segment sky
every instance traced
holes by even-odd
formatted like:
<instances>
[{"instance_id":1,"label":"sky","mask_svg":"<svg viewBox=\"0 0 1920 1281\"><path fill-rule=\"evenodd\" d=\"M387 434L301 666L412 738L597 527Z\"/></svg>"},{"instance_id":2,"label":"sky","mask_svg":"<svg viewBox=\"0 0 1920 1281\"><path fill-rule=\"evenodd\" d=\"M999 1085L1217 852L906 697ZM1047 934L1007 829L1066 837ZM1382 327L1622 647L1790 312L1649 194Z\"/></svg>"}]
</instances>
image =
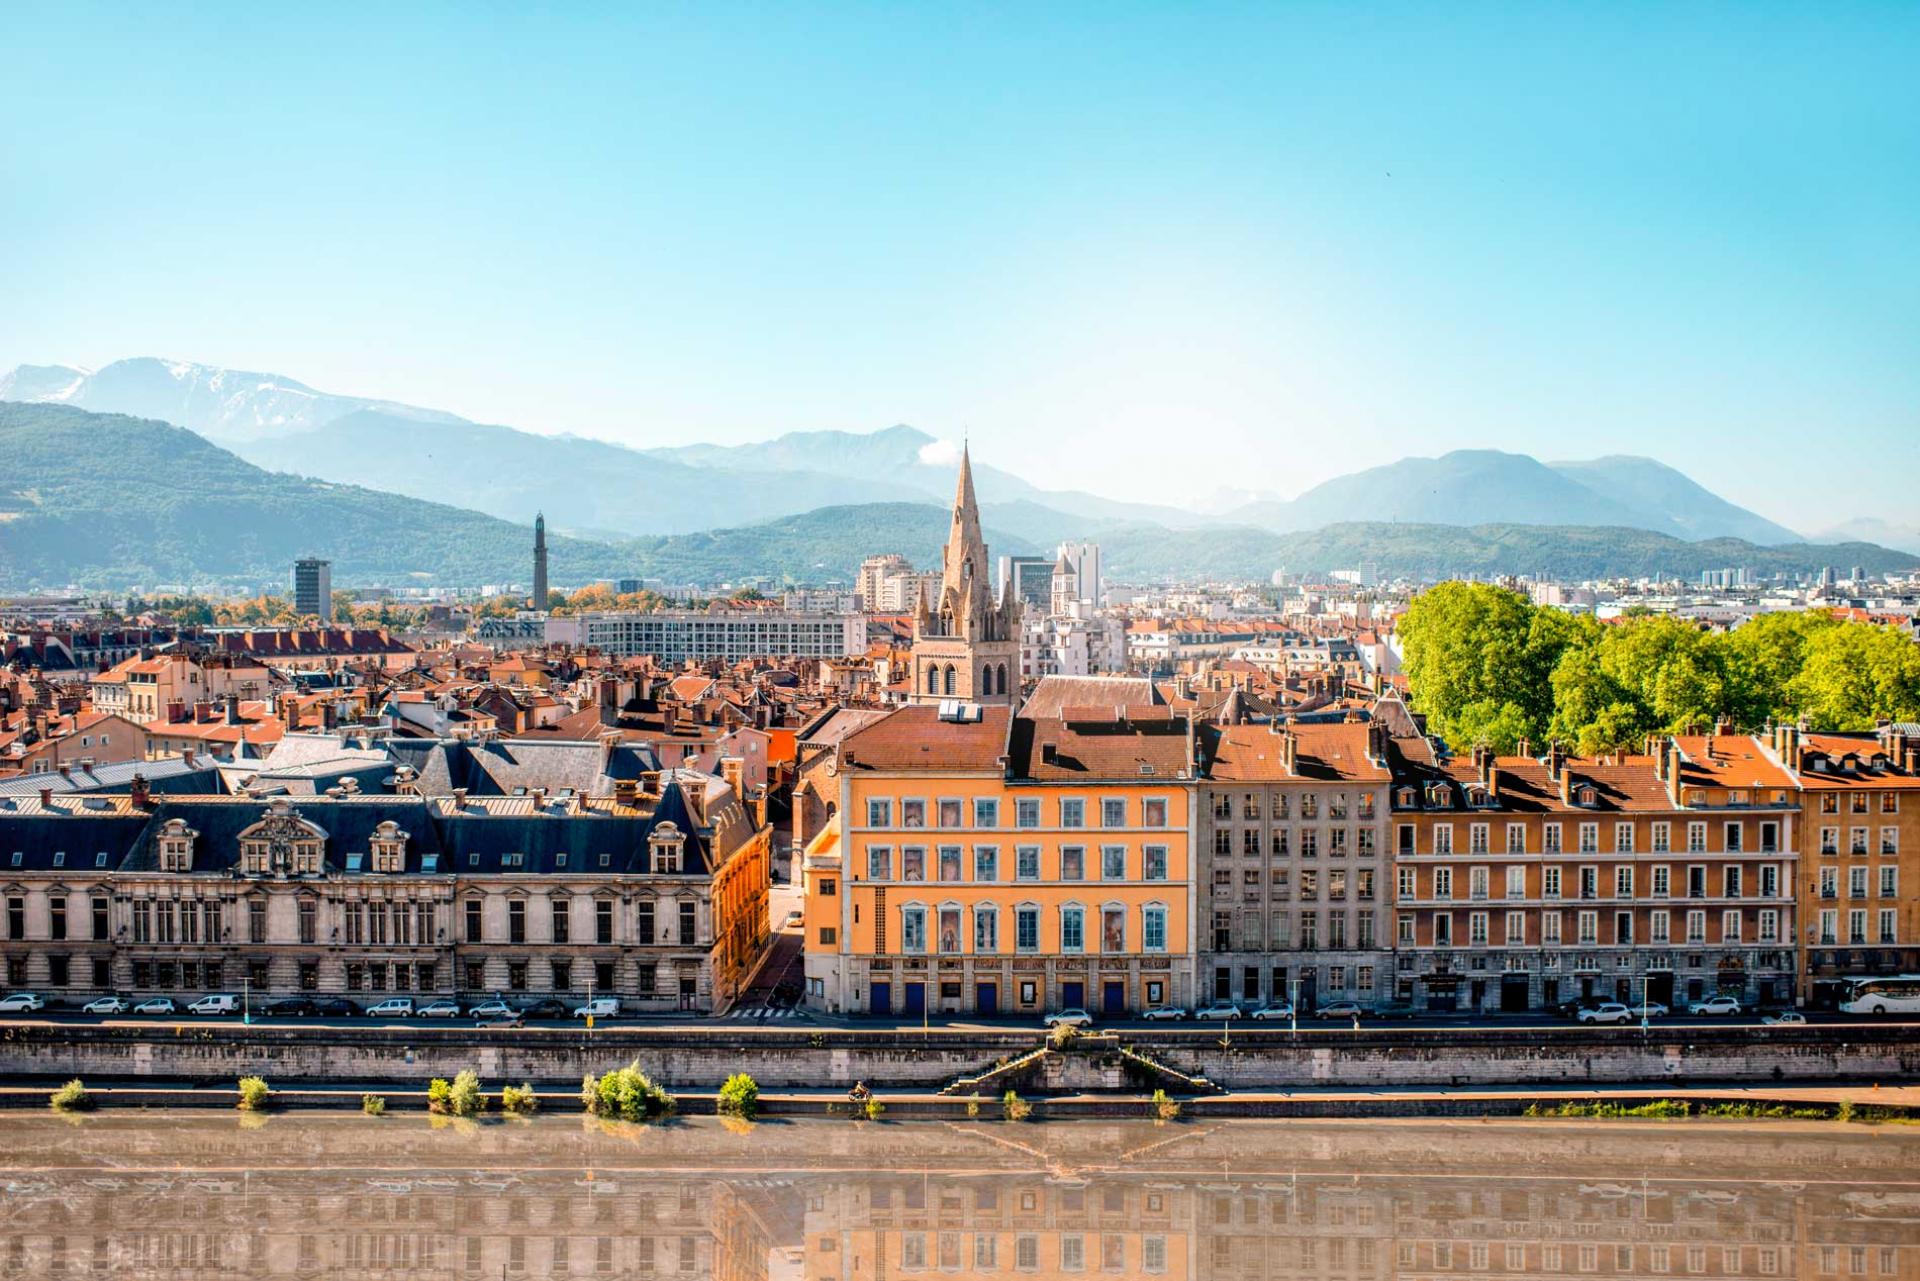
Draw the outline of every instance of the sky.
<instances>
[{"instance_id":1,"label":"sky","mask_svg":"<svg viewBox=\"0 0 1920 1281\"><path fill-rule=\"evenodd\" d=\"M1407 456L1488 447L1557 458L1645 453L1804 533L1862 514L1912 522L1920 437L1920 4L1100 4L306 5L8 5L0 110L0 367L158 356L281 373L332 392L385 397L533 430L653 444L753 441L789 430L917 425L1045 486L1191 502L1229 486L1292 495L1327 477Z\"/></svg>"}]
</instances>

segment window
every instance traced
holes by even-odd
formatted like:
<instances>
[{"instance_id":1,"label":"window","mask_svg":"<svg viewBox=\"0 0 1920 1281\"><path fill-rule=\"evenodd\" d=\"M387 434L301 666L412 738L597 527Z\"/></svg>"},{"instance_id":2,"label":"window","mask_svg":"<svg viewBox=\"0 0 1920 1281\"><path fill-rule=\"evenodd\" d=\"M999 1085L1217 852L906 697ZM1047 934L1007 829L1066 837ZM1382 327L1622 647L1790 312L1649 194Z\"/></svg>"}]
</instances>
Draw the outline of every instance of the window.
<instances>
[{"instance_id":1,"label":"window","mask_svg":"<svg viewBox=\"0 0 1920 1281\"><path fill-rule=\"evenodd\" d=\"M1510 866L1506 869L1505 884L1505 897L1509 899L1520 899L1526 897L1525 886L1525 868L1521 866Z\"/></svg>"},{"instance_id":2,"label":"window","mask_svg":"<svg viewBox=\"0 0 1920 1281\"><path fill-rule=\"evenodd\" d=\"M957 798L942 798L937 803L937 825L941 828L960 828L963 824L963 802Z\"/></svg>"},{"instance_id":3,"label":"window","mask_svg":"<svg viewBox=\"0 0 1920 1281\"><path fill-rule=\"evenodd\" d=\"M1598 842L1597 823L1579 823L1578 831L1579 851L1583 853L1592 853L1598 851Z\"/></svg>"},{"instance_id":4,"label":"window","mask_svg":"<svg viewBox=\"0 0 1920 1281\"><path fill-rule=\"evenodd\" d=\"M1167 879L1168 871L1168 851L1165 845L1149 845L1144 848L1143 859L1143 880L1158 881Z\"/></svg>"},{"instance_id":5,"label":"window","mask_svg":"<svg viewBox=\"0 0 1920 1281\"><path fill-rule=\"evenodd\" d=\"M1490 869L1483 865L1469 868L1469 897L1476 900L1486 900L1489 896Z\"/></svg>"},{"instance_id":6,"label":"window","mask_svg":"<svg viewBox=\"0 0 1920 1281\"><path fill-rule=\"evenodd\" d=\"M1877 911L1878 927L1877 942L1883 945L1889 945L1897 943L1897 909L1884 908Z\"/></svg>"},{"instance_id":7,"label":"window","mask_svg":"<svg viewBox=\"0 0 1920 1281\"><path fill-rule=\"evenodd\" d=\"M1065 953L1079 953L1084 951L1084 909L1076 905L1061 907L1061 951Z\"/></svg>"},{"instance_id":8,"label":"window","mask_svg":"<svg viewBox=\"0 0 1920 1281\"><path fill-rule=\"evenodd\" d=\"M1562 869L1557 866L1550 866L1542 868L1542 898L1557 899L1561 897L1562 891Z\"/></svg>"},{"instance_id":9,"label":"window","mask_svg":"<svg viewBox=\"0 0 1920 1281\"><path fill-rule=\"evenodd\" d=\"M480 899L475 898L465 901L465 942L476 943L482 941L482 903Z\"/></svg>"},{"instance_id":10,"label":"window","mask_svg":"<svg viewBox=\"0 0 1920 1281\"><path fill-rule=\"evenodd\" d=\"M552 942L561 944L569 942L571 900L562 896L551 901L550 908L550 925Z\"/></svg>"},{"instance_id":11,"label":"window","mask_svg":"<svg viewBox=\"0 0 1920 1281\"><path fill-rule=\"evenodd\" d=\"M1085 880L1085 851L1083 847L1075 846L1062 846L1061 851L1061 880Z\"/></svg>"},{"instance_id":12,"label":"window","mask_svg":"<svg viewBox=\"0 0 1920 1281\"><path fill-rule=\"evenodd\" d=\"M882 846L869 846L867 853L867 875L869 880L890 880L892 873L892 852L890 847Z\"/></svg>"},{"instance_id":13,"label":"window","mask_svg":"<svg viewBox=\"0 0 1920 1281\"><path fill-rule=\"evenodd\" d=\"M676 940L682 947L699 943L696 905L690 901L680 901L677 905L677 920L678 936ZM823 894L827 892L828 882L823 882Z\"/></svg>"},{"instance_id":14,"label":"window","mask_svg":"<svg viewBox=\"0 0 1920 1281\"><path fill-rule=\"evenodd\" d=\"M1106 798L1101 800L1101 824L1103 828L1120 828L1126 826L1126 800L1119 798Z\"/></svg>"},{"instance_id":15,"label":"window","mask_svg":"<svg viewBox=\"0 0 1920 1281\"><path fill-rule=\"evenodd\" d=\"M90 902L92 931L91 936L94 940L106 940L110 933L110 900L104 896L94 896ZM95 986L104 986L102 983Z\"/></svg>"},{"instance_id":16,"label":"window","mask_svg":"<svg viewBox=\"0 0 1920 1281\"><path fill-rule=\"evenodd\" d=\"M1453 853L1452 831L1451 824L1436 825L1433 831L1433 852L1437 855L1449 855Z\"/></svg>"},{"instance_id":17,"label":"window","mask_svg":"<svg viewBox=\"0 0 1920 1281\"><path fill-rule=\"evenodd\" d=\"M1126 876L1126 846L1101 846L1101 876L1103 880L1123 880Z\"/></svg>"},{"instance_id":18,"label":"window","mask_svg":"<svg viewBox=\"0 0 1920 1281\"><path fill-rule=\"evenodd\" d=\"M900 826L909 829L923 829L927 826L926 819L926 803L924 799L914 798L900 800Z\"/></svg>"},{"instance_id":19,"label":"window","mask_svg":"<svg viewBox=\"0 0 1920 1281\"><path fill-rule=\"evenodd\" d=\"M974 870L973 877L976 882L995 882L998 878L998 848L993 846L976 846L974 850Z\"/></svg>"},{"instance_id":20,"label":"window","mask_svg":"<svg viewBox=\"0 0 1920 1281\"><path fill-rule=\"evenodd\" d=\"M652 900L642 900L636 906L636 940L643 944L653 944L656 940L655 911Z\"/></svg>"},{"instance_id":21,"label":"window","mask_svg":"<svg viewBox=\"0 0 1920 1281\"><path fill-rule=\"evenodd\" d=\"M1581 944L1596 944L1598 940L1598 931L1597 926L1598 912L1590 910L1583 910L1577 913L1577 941Z\"/></svg>"},{"instance_id":22,"label":"window","mask_svg":"<svg viewBox=\"0 0 1920 1281\"><path fill-rule=\"evenodd\" d=\"M1671 868L1666 865L1655 865L1652 869L1652 897L1664 899L1670 896L1670 878Z\"/></svg>"},{"instance_id":23,"label":"window","mask_svg":"<svg viewBox=\"0 0 1920 1281\"><path fill-rule=\"evenodd\" d=\"M1433 869L1433 892L1432 897L1436 899L1448 899L1452 897L1452 868L1441 867Z\"/></svg>"},{"instance_id":24,"label":"window","mask_svg":"<svg viewBox=\"0 0 1920 1281\"><path fill-rule=\"evenodd\" d=\"M521 900L510 900L508 904L508 942L517 944L526 942L526 903Z\"/></svg>"},{"instance_id":25,"label":"window","mask_svg":"<svg viewBox=\"0 0 1920 1281\"><path fill-rule=\"evenodd\" d=\"M1505 851L1509 853L1524 853L1526 849L1525 832L1525 825L1521 823L1508 823L1505 828Z\"/></svg>"},{"instance_id":26,"label":"window","mask_svg":"<svg viewBox=\"0 0 1920 1281\"><path fill-rule=\"evenodd\" d=\"M938 879L942 882L959 882L962 878L962 849L958 846L940 846L938 852Z\"/></svg>"},{"instance_id":27,"label":"window","mask_svg":"<svg viewBox=\"0 0 1920 1281\"><path fill-rule=\"evenodd\" d=\"M1016 880L1038 880L1040 875L1040 848L1035 846L1018 846L1016 850Z\"/></svg>"},{"instance_id":28,"label":"window","mask_svg":"<svg viewBox=\"0 0 1920 1281\"><path fill-rule=\"evenodd\" d=\"M1633 897L1634 891L1634 868L1629 865L1618 865L1615 870L1615 876L1614 897L1620 899L1629 899Z\"/></svg>"},{"instance_id":29,"label":"window","mask_svg":"<svg viewBox=\"0 0 1920 1281\"><path fill-rule=\"evenodd\" d=\"M1039 920L1040 910L1037 906L1021 905L1015 909L1016 925L1016 949L1021 952L1036 952L1039 946Z\"/></svg>"},{"instance_id":30,"label":"window","mask_svg":"<svg viewBox=\"0 0 1920 1281\"><path fill-rule=\"evenodd\" d=\"M1687 852L1704 852L1706 848L1706 824L1701 822L1689 822L1687 829Z\"/></svg>"},{"instance_id":31,"label":"window","mask_svg":"<svg viewBox=\"0 0 1920 1281\"><path fill-rule=\"evenodd\" d=\"M888 798L870 798L867 802L867 823L869 827L886 828L892 826L892 800Z\"/></svg>"},{"instance_id":32,"label":"window","mask_svg":"<svg viewBox=\"0 0 1920 1281\"><path fill-rule=\"evenodd\" d=\"M1737 852L1743 849L1744 841L1744 825L1738 822L1729 822L1724 825L1724 842L1723 849L1727 852Z\"/></svg>"},{"instance_id":33,"label":"window","mask_svg":"<svg viewBox=\"0 0 1920 1281\"><path fill-rule=\"evenodd\" d=\"M1562 940L1562 913L1557 910L1542 913L1541 919L1543 944L1558 945Z\"/></svg>"},{"instance_id":34,"label":"window","mask_svg":"<svg viewBox=\"0 0 1920 1281\"><path fill-rule=\"evenodd\" d=\"M595 926L595 940L597 944L606 945L613 943L613 902L609 899L599 899L594 902Z\"/></svg>"},{"instance_id":35,"label":"window","mask_svg":"<svg viewBox=\"0 0 1920 1281\"><path fill-rule=\"evenodd\" d=\"M1543 848L1545 852L1553 854L1562 853L1562 826L1558 823L1549 823L1543 827Z\"/></svg>"},{"instance_id":36,"label":"window","mask_svg":"<svg viewBox=\"0 0 1920 1281\"><path fill-rule=\"evenodd\" d=\"M901 849L901 879L910 882L924 882L926 878L926 869L925 865L926 853L924 847L908 846Z\"/></svg>"},{"instance_id":37,"label":"window","mask_svg":"<svg viewBox=\"0 0 1920 1281\"><path fill-rule=\"evenodd\" d=\"M1117 905L1108 905L1101 909L1101 951L1112 954L1126 952L1125 939L1125 909Z\"/></svg>"},{"instance_id":38,"label":"window","mask_svg":"<svg viewBox=\"0 0 1920 1281\"><path fill-rule=\"evenodd\" d=\"M1634 853L1635 841L1633 824L1627 822L1617 822L1614 828L1614 844L1615 852L1622 853Z\"/></svg>"},{"instance_id":39,"label":"window","mask_svg":"<svg viewBox=\"0 0 1920 1281\"><path fill-rule=\"evenodd\" d=\"M1660 853L1671 852L1671 823L1663 821L1654 823L1651 830L1651 847L1654 852Z\"/></svg>"},{"instance_id":40,"label":"window","mask_svg":"<svg viewBox=\"0 0 1920 1281\"><path fill-rule=\"evenodd\" d=\"M992 953L998 951L998 910L991 904L979 904L974 909L974 941L973 948L976 953Z\"/></svg>"},{"instance_id":41,"label":"window","mask_svg":"<svg viewBox=\"0 0 1920 1281\"><path fill-rule=\"evenodd\" d=\"M999 803L997 799L987 798L975 798L973 805L973 821L975 827L986 828L994 828L999 826Z\"/></svg>"},{"instance_id":42,"label":"window","mask_svg":"<svg viewBox=\"0 0 1920 1281\"><path fill-rule=\"evenodd\" d=\"M1085 826L1085 800L1078 798L1062 798L1059 803L1060 809L1060 826L1064 828L1081 828Z\"/></svg>"},{"instance_id":43,"label":"window","mask_svg":"<svg viewBox=\"0 0 1920 1281\"><path fill-rule=\"evenodd\" d=\"M1166 930L1167 908L1161 905L1151 904L1143 908L1143 950L1152 953L1165 952L1167 948Z\"/></svg>"},{"instance_id":44,"label":"window","mask_svg":"<svg viewBox=\"0 0 1920 1281\"><path fill-rule=\"evenodd\" d=\"M1722 912L1722 924L1721 941L1730 943L1740 941L1742 933L1742 912L1738 909L1727 909Z\"/></svg>"},{"instance_id":45,"label":"window","mask_svg":"<svg viewBox=\"0 0 1920 1281\"><path fill-rule=\"evenodd\" d=\"M1040 801L1036 798L1020 798L1015 801L1016 826L1020 828L1036 828L1040 826Z\"/></svg>"},{"instance_id":46,"label":"window","mask_svg":"<svg viewBox=\"0 0 1920 1281\"><path fill-rule=\"evenodd\" d=\"M1665 909L1658 909L1650 912L1650 938L1654 944L1666 944L1671 942L1671 912Z\"/></svg>"},{"instance_id":47,"label":"window","mask_svg":"<svg viewBox=\"0 0 1920 1281\"><path fill-rule=\"evenodd\" d=\"M1879 868L1878 891L1880 898L1897 898L1898 868L1891 865L1886 865Z\"/></svg>"},{"instance_id":48,"label":"window","mask_svg":"<svg viewBox=\"0 0 1920 1281\"><path fill-rule=\"evenodd\" d=\"M1142 800L1142 825L1146 827L1166 827L1168 823L1168 800L1164 797L1149 797Z\"/></svg>"},{"instance_id":49,"label":"window","mask_svg":"<svg viewBox=\"0 0 1920 1281\"><path fill-rule=\"evenodd\" d=\"M317 901L311 898L303 898L298 902L297 915L298 940L305 945L317 942ZM261 903L249 903L250 914L254 907L262 908L261 932L265 932L264 910L265 905ZM250 932L253 924L250 918L249 926ZM423 942L429 941L423 938Z\"/></svg>"},{"instance_id":50,"label":"window","mask_svg":"<svg viewBox=\"0 0 1920 1281\"><path fill-rule=\"evenodd\" d=\"M943 954L957 954L961 949L961 908L956 904L947 904L940 907L938 911L938 951Z\"/></svg>"},{"instance_id":51,"label":"window","mask_svg":"<svg viewBox=\"0 0 1920 1281\"><path fill-rule=\"evenodd\" d=\"M1702 910L1688 910L1686 917L1686 941L1690 943L1704 943L1706 938L1705 929L1706 912Z\"/></svg>"}]
</instances>

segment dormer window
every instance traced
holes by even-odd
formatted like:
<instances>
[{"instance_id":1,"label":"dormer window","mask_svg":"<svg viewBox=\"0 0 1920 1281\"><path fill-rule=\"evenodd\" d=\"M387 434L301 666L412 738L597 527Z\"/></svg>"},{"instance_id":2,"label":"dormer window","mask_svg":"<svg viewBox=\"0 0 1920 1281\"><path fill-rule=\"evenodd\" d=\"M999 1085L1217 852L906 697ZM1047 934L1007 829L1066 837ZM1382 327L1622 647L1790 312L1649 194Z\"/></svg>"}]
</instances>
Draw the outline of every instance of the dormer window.
<instances>
[{"instance_id":1,"label":"dormer window","mask_svg":"<svg viewBox=\"0 0 1920 1281\"><path fill-rule=\"evenodd\" d=\"M199 833L189 827L183 819L175 818L164 823L157 839L158 845L159 864L162 871L177 872L188 872L192 870L194 844Z\"/></svg>"},{"instance_id":2,"label":"dormer window","mask_svg":"<svg viewBox=\"0 0 1920 1281\"><path fill-rule=\"evenodd\" d=\"M397 873L405 871L405 848L410 835L389 819L377 826L370 841L370 858L373 872Z\"/></svg>"},{"instance_id":3,"label":"dormer window","mask_svg":"<svg viewBox=\"0 0 1920 1281\"><path fill-rule=\"evenodd\" d=\"M653 871L657 873L678 874L682 869L686 841L685 834L670 820L658 823L648 840Z\"/></svg>"},{"instance_id":4,"label":"dormer window","mask_svg":"<svg viewBox=\"0 0 1920 1281\"><path fill-rule=\"evenodd\" d=\"M1426 790L1426 798L1427 804L1435 808L1445 809L1449 807L1449 800L1447 786L1442 783L1429 784Z\"/></svg>"},{"instance_id":5,"label":"dormer window","mask_svg":"<svg viewBox=\"0 0 1920 1281\"><path fill-rule=\"evenodd\" d=\"M1399 788L1397 805L1403 809L1413 809L1417 803L1417 790L1410 786Z\"/></svg>"},{"instance_id":6,"label":"dormer window","mask_svg":"<svg viewBox=\"0 0 1920 1281\"><path fill-rule=\"evenodd\" d=\"M1591 807L1597 804L1597 791L1591 784L1584 784L1576 789L1576 803L1584 807Z\"/></svg>"},{"instance_id":7,"label":"dormer window","mask_svg":"<svg viewBox=\"0 0 1920 1281\"><path fill-rule=\"evenodd\" d=\"M300 816L285 799L276 799L269 806L262 820L242 832L239 838L243 870L249 875L318 875L323 869L323 852L326 833Z\"/></svg>"}]
</instances>

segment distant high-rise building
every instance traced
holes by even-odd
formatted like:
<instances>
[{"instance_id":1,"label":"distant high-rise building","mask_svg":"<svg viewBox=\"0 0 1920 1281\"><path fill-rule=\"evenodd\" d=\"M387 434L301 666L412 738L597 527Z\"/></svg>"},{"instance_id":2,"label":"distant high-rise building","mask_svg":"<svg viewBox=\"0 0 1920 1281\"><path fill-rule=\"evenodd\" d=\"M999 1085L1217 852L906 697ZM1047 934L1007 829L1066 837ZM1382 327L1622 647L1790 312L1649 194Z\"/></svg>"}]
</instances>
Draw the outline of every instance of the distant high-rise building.
<instances>
[{"instance_id":1,"label":"distant high-rise building","mask_svg":"<svg viewBox=\"0 0 1920 1281\"><path fill-rule=\"evenodd\" d=\"M876 612L882 609L881 601L885 594L884 585L887 579L911 573L911 564L904 556L895 553L867 557L862 563L856 576L855 592L859 608Z\"/></svg>"},{"instance_id":2,"label":"distant high-rise building","mask_svg":"<svg viewBox=\"0 0 1920 1281\"><path fill-rule=\"evenodd\" d=\"M1104 584L1102 575L1100 547L1095 542L1063 542L1058 549L1059 556L1070 560L1080 600L1088 602L1096 611L1104 605Z\"/></svg>"},{"instance_id":3,"label":"distant high-rise building","mask_svg":"<svg viewBox=\"0 0 1920 1281\"><path fill-rule=\"evenodd\" d=\"M537 513L535 527L532 608L536 610L546 610L548 597L548 551L546 539L546 530L543 513Z\"/></svg>"},{"instance_id":4,"label":"distant high-rise building","mask_svg":"<svg viewBox=\"0 0 1920 1281\"><path fill-rule=\"evenodd\" d=\"M1028 607L1042 611L1050 609L1054 561L1038 556L1000 556L998 589L1004 592L1007 582L1012 581L1014 595Z\"/></svg>"},{"instance_id":5,"label":"distant high-rise building","mask_svg":"<svg viewBox=\"0 0 1920 1281\"><path fill-rule=\"evenodd\" d=\"M316 558L302 558L295 560L293 578L294 612L302 618L316 616L323 625L332 621L330 561Z\"/></svg>"}]
</instances>

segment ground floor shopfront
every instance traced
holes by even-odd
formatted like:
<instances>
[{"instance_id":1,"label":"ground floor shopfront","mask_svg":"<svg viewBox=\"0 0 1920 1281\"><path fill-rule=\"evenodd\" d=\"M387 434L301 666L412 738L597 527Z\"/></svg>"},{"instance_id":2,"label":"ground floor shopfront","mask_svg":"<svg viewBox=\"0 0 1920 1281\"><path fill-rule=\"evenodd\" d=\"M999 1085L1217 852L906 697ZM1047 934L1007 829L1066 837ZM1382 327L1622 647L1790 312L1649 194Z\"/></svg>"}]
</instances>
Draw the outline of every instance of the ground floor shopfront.
<instances>
[{"instance_id":1,"label":"ground floor shopfront","mask_svg":"<svg viewBox=\"0 0 1920 1281\"><path fill-rule=\"evenodd\" d=\"M1730 995L1747 1007L1793 1004L1795 983L1792 953L1779 949L1663 953L1585 952L1577 954L1402 951L1396 955L1395 996L1419 1010L1446 1013L1519 1013L1547 1011L1569 1001L1617 1001L1631 1006L1643 1001L1676 1007L1718 995Z\"/></svg>"},{"instance_id":2,"label":"ground floor shopfront","mask_svg":"<svg viewBox=\"0 0 1920 1281\"><path fill-rule=\"evenodd\" d=\"M849 965L845 1009L829 1011L882 1017L1033 1016L1064 1009L1081 1008L1101 1017L1136 1014L1157 1006L1192 1004L1193 986L1190 960L1159 955L1134 957L1103 955L1096 957L1024 957L993 960L899 956L856 960Z\"/></svg>"}]
</instances>

